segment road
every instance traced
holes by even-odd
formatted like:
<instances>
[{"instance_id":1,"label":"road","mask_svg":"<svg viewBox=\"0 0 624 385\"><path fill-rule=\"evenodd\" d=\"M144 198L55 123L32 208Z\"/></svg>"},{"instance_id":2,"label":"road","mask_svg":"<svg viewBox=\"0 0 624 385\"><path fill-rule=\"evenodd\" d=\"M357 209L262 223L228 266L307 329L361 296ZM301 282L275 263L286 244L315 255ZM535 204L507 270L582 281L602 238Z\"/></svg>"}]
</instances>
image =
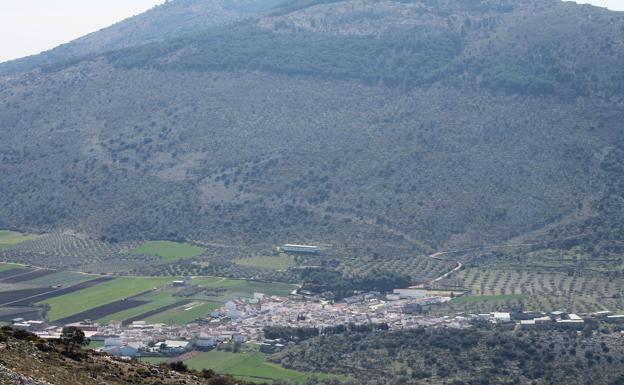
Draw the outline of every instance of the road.
<instances>
[{"instance_id":1,"label":"road","mask_svg":"<svg viewBox=\"0 0 624 385\"><path fill-rule=\"evenodd\" d=\"M468 253L478 251L482 251L499 249L521 247L540 245L546 242L534 242L530 243L527 242L523 243L513 243L489 246L483 246L468 248L451 250L439 251L429 255L427 257L441 261L449 261L449 259L442 258L440 256L458 253ZM448 277L459 270L464 266L461 261L467 257L467 254L463 254L459 259L455 261L456 265L453 269L434 279L428 282L429 285L440 281ZM582 234L563 238L561 240L574 239L589 235L589 234ZM419 285L421 288L423 285ZM418 286L414 286L415 289Z\"/></svg>"},{"instance_id":2,"label":"road","mask_svg":"<svg viewBox=\"0 0 624 385\"><path fill-rule=\"evenodd\" d=\"M469 248L452 250L440 251L433 253L426 257L441 261L450 261L440 256L458 253L464 253L476 251L482 251L503 248L508 248L528 246L536 245L538 243L516 243L514 244L506 244L502 245L488 246ZM428 285L432 285L435 283L440 281L461 270L464 264L460 261L467 257L467 254L463 254L459 259L455 261L455 267L451 270L432 280L428 282ZM424 285L418 285L421 287Z\"/></svg>"},{"instance_id":3,"label":"road","mask_svg":"<svg viewBox=\"0 0 624 385\"><path fill-rule=\"evenodd\" d=\"M462 269L463 265L460 261L456 261L456 266L450 271L436 278L429 282L430 285L440 281L448 277L454 273Z\"/></svg>"}]
</instances>

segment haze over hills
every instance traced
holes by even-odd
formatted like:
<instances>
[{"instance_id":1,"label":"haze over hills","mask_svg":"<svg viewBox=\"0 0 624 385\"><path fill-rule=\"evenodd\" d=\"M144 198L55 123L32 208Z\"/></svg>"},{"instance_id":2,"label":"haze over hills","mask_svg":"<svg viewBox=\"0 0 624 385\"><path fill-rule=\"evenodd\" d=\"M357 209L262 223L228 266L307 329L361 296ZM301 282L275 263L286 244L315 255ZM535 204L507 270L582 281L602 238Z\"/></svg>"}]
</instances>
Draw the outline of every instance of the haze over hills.
<instances>
[{"instance_id":1,"label":"haze over hills","mask_svg":"<svg viewBox=\"0 0 624 385\"><path fill-rule=\"evenodd\" d=\"M0 74L8 74L30 70L42 65L69 60L95 54L100 54L107 51L175 37L218 25L224 25L276 7L282 1L276 0L259 1L251 0L177 0L166 2L140 15L128 19L97 32L88 35L41 54L0 64Z\"/></svg>"},{"instance_id":2,"label":"haze over hills","mask_svg":"<svg viewBox=\"0 0 624 385\"><path fill-rule=\"evenodd\" d=\"M516 238L551 240L592 233L600 240L613 238L623 217L623 175L624 15L602 9L551 0L294 1L283 4L250 1L232 2L178 0L44 54L0 66L0 121L4 139L0 144L1 195L11 199L0 207L0 227L35 231L74 230L112 241L144 239L187 239L269 245L287 240L331 244L354 255L406 256L439 249L503 243Z\"/></svg>"}]
</instances>

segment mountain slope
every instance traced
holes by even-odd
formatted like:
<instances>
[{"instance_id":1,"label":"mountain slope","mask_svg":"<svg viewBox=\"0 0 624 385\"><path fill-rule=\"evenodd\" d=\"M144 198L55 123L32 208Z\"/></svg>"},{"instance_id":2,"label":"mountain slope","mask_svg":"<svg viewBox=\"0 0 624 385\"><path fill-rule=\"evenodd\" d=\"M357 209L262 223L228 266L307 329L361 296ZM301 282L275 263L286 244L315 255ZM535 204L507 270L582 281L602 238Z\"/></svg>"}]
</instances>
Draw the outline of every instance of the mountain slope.
<instances>
[{"instance_id":1,"label":"mountain slope","mask_svg":"<svg viewBox=\"0 0 624 385\"><path fill-rule=\"evenodd\" d=\"M226 27L215 27L179 38L112 51L77 62L2 80L0 84L0 121L5 139L0 145L0 172L9 182L0 184L0 192L11 200L0 207L0 227L40 230L74 229L110 240L180 238L266 246L286 241L328 243L346 256L407 256L440 248L494 244L531 232L559 238L576 232L586 223L617 223L622 217L621 209L598 209L621 177L618 167L604 167L604 161L622 139L624 76L624 18L620 13L555 1L356 1L294 1L266 15ZM555 235L545 233L552 228L562 229Z\"/></svg>"},{"instance_id":2,"label":"mountain slope","mask_svg":"<svg viewBox=\"0 0 624 385\"><path fill-rule=\"evenodd\" d=\"M41 66L46 66L75 61L90 55L100 54L110 50L124 48L156 41L161 41L205 29L210 27L232 23L270 9L280 4L282 0L177 0L167 2L144 13L78 39L41 54L0 64L0 74L7 75L31 70Z\"/></svg>"}]
</instances>

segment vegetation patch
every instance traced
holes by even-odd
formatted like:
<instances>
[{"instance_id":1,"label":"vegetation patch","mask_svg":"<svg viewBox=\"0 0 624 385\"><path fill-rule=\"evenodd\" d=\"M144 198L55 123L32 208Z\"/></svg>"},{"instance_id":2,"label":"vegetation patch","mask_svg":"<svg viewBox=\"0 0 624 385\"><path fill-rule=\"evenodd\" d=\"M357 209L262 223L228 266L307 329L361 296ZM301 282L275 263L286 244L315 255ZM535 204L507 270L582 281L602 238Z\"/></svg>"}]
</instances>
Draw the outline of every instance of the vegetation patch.
<instances>
[{"instance_id":1,"label":"vegetation patch","mask_svg":"<svg viewBox=\"0 0 624 385\"><path fill-rule=\"evenodd\" d=\"M2 279L2 283L15 283L13 284L21 283L25 283L30 281L34 279L40 278L54 273L54 270L38 269L34 269L29 271L25 270L24 273L17 274L7 278Z\"/></svg>"},{"instance_id":2,"label":"vegetation patch","mask_svg":"<svg viewBox=\"0 0 624 385\"><path fill-rule=\"evenodd\" d=\"M125 310L134 308L145 304L145 301L133 299L124 299L93 308L83 312L77 313L67 317L55 320L57 324L67 324L77 322L88 319L97 319L109 314L119 312Z\"/></svg>"},{"instance_id":3,"label":"vegetation patch","mask_svg":"<svg viewBox=\"0 0 624 385\"><path fill-rule=\"evenodd\" d=\"M624 350L619 337L596 336L587 330L583 333L547 332L526 333L487 326L482 328L455 329L427 328L387 332L365 333L351 333L317 337L293 345L271 357L277 362L296 370L323 370L350 376L358 385L403 384L544 384L548 383L569 384L621 384L624 374L620 359Z\"/></svg>"},{"instance_id":4,"label":"vegetation patch","mask_svg":"<svg viewBox=\"0 0 624 385\"><path fill-rule=\"evenodd\" d=\"M165 291L157 293L151 293L144 296L138 297L135 299L143 299L149 302L126 310L125 310L109 314L101 318L97 319L97 323L106 324L113 320L118 321L125 321L129 319L138 317L149 312L151 312L178 302L178 299L173 298L170 292Z\"/></svg>"},{"instance_id":5,"label":"vegetation patch","mask_svg":"<svg viewBox=\"0 0 624 385\"><path fill-rule=\"evenodd\" d=\"M225 289L215 301L226 301L230 299L241 297L246 298L252 297L255 292L263 293L268 295L285 296L289 295L298 286L290 284L275 282L266 282L210 277L197 277L190 281L190 284L206 288L218 290Z\"/></svg>"},{"instance_id":6,"label":"vegetation patch","mask_svg":"<svg viewBox=\"0 0 624 385\"><path fill-rule=\"evenodd\" d=\"M31 285L54 286L63 286L65 287L89 281L97 278L98 276L90 274L79 273L73 272L63 271L59 271L54 273L33 279L31 279L25 283Z\"/></svg>"},{"instance_id":7,"label":"vegetation patch","mask_svg":"<svg viewBox=\"0 0 624 385\"><path fill-rule=\"evenodd\" d=\"M89 343L88 348L93 349L104 347L104 341L96 340L90 340Z\"/></svg>"},{"instance_id":8,"label":"vegetation patch","mask_svg":"<svg viewBox=\"0 0 624 385\"><path fill-rule=\"evenodd\" d=\"M164 357L141 357L140 356L139 361L156 365L163 363L164 363L170 358Z\"/></svg>"},{"instance_id":9,"label":"vegetation patch","mask_svg":"<svg viewBox=\"0 0 624 385\"><path fill-rule=\"evenodd\" d=\"M162 260L167 261L174 261L180 259L192 258L199 255L205 251L205 249L185 243L181 243L168 241L150 241L130 251L130 254L139 255L148 255L158 257Z\"/></svg>"},{"instance_id":10,"label":"vegetation patch","mask_svg":"<svg viewBox=\"0 0 624 385\"><path fill-rule=\"evenodd\" d=\"M36 235L26 234L22 234L22 233L4 230L0 230L0 251L14 246L21 243L32 240L36 239L37 237Z\"/></svg>"},{"instance_id":11,"label":"vegetation patch","mask_svg":"<svg viewBox=\"0 0 624 385\"><path fill-rule=\"evenodd\" d=\"M448 288L464 288L470 290L472 295L459 297L435 311L448 313L462 312L477 313L485 313L502 309L517 311L531 310L550 311L565 309L572 312L587 313L604 310L619 311L624 310L624 298L620 295L624 287L624 282L620 277L608 276L587 270L574 269L567 271L561 271L535 266L528 268L498 267L489 268L468 268L449 278L438 283Z\"/></svg>"},{"instance_id":12,"label":"vegetation patch","mask_svg":"<svg viewBox=\"0 0 624 385\"><path fill-rule=\"evenodd\" d=\"M184 325L193 322L199 318L207 316L212 311L221 307L222 303L209 302L205 303L195 303L187 304L181 307L169 310L156 314L145 319L149 323L158 323Z\"/></svg>"},{"instance_id":13,"label":"vegetation patch","mask_svg":"<svg viewBox=\"0 0 624 385\"><path fill-rule=\"evenodd\" d=\"M529 296L525 294L510 294L508 295L485 295L479 296L467 295L459 297L454 299L453 302L458 304L463 303L489 302L498 302L514 300L525 299Z\"/></svg>"},{"instance_id":14,"label":"vegetation patch","mask_svg":"<svg viewBox=\"0 0 624 385\"><path fill-rule=\"evenodd\" d=\"M34 289L26 289L20 290L6 291L0 292L0 306L17 305L15 302L27 300L28 298L44 294L51 290L48 288L36 288Z\"/></svg>"},{"instance_id":15,"label":"vegetation patch","mask_svg":"<svg viewBox=\"0 0 624 385\"><path fill-rule=\"evenodd\" d=\"M157 288L173 281L175 277L160 277L156 278L146 277L119 278L69 294L51 298L40 302L38 304L49 306L48 319L54 321L68 317L101 306L135 296L143 292Z\"/></svg>"},{"instance_id":16,"label":"vegetation patch","mask_svg":"<svg viewBox=\"0 0 624 385\"><path fill-rule=\"evenodd\" d=\"M284 270L295 265L295 261L293 256L283 255L279 256L259 256L247 258L242 258L234 260L235 263L239 265L246 266L279 270Z\"/></svg>"},{"instance_id":17,"label":"vegetation patch","mask_svg":"<svg viewBox=\"0 0 624 385\"><path fill-rule=\"evenodd\" d=\"M16 267L14 268L8 269L0 271L0 280L4 280L7 279L14 277L18 275L24 274L32 270L22 267Z\"/></svg>"},{"instance_id":18,"label":"vegetation patch","mask_svg":"<svg viewBox=\"0 0 624 385\"><path fill-rule=\"evenodd\" d=\"M22 267L20 265L10 264L0 263L0 272L17 269Z\"/></svg>"},{"instance_id":19,"label":"vegetation patch","mask_svg":"<svg viewBox=\"0 0 624 385\"><path fill-rule=\"evenodd\" d=\"M264 382L276 380L285 380L301 384L313 375L303 372L284 368L278 365L267 362L266 358L263 354L257 353L232 353L213 350L213 351L201 354L185 362L189 367L198 370L205 369L211 369L217 372L232 375L236 377L257 382ZM314 375L318 378L329 378L329 375Z\"/></svg>"}]
</instances>

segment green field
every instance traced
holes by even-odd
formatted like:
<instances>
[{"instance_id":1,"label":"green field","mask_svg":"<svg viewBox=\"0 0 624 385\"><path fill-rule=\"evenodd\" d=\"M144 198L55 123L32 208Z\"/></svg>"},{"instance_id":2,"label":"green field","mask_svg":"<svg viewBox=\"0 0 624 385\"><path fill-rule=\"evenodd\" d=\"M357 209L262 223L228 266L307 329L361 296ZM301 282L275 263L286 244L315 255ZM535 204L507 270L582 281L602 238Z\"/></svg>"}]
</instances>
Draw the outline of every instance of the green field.
<instances>
[{"instance_id":1,"label":"green field","mask_svg":"<svg viewBox=\"0 0 624 385\"><path fill-rule=\"evenodd\" d=\"M205 249L185 243L180 243L168 241L150 241L130 251L130 254L141 255L149 255L158 257L165 261L174 261L180 259L192 258L203 253Z\"/></svg>"},{"instance_id":2,"label":"green field","mask_svg":"<svg viewBox=\"0 0 624 385\"><path fill-rule=\"evenodd\" d=\"M315 376L320 379L333 377L326 374L311 374L288 369L282 367L278 365L268 362L263 354L259 353L231 353L213 350L199 355L185 362L189 367L198 370L206 368L214 370L219 373L229 374L244 379L256 382L269 382L275 380L285 380L303 384L310 376Z\"/></svg>"},{"instance_id":3,"label":"green field","mask_svg":"<svg viewBox=\"0 0 624 385\"><path fill-rule=\"evenodd\" d=\"M37 305L48 305L47 319L52 322L111 303L139 295L136 299L147 301L147 303L111 314L104 315L98 314L97 322L106 324L113 320L124 321L187 299L190 304L183 307L164 311L146 318L147 322L185 324L190 323L218 308L226 301L238 298L251 298L255 292L284 296L288 295L296 286L288 284L239 280L215 277L197 277L191 280L189 284L212 289L223 289L210 293L201 293L188 297L174 297L175 288L163 286L179 278L175 277L122 277L71 293L51 298L38 302ZM28 281L28 285L43 286L54 286L59 285L68 286L96 278L96 276L71 272L55 272L55 273ZM14 265L0 265L0 269L11 269ZM162 290L151 291L158 288Z\"/></svg>"},{"instance_id":4,"label":"green field","mask_svg":"<svg viewBox=\"0 0 624 385\"><path fill-rule=\"evenodd\" d=\"M166 357L142 357L138 358L139 361L148 363L156 365L166 362L169 359Z\"/></svg>"},{"instance_id":5,"label":"green field","mask_svg":"<svg viewBox=\"0 0 624 385\"><path fill-rule=\"evenodd\" d=\"M128 298L171 282L177 278L171 277L160 277L156 278L146 277L138 277L134 278L118 278L92 287L68 294L52 298L37 303L49 305L48 321L55 321L69 316L123 299Z\"/></svg>"},{"instance_id":6,"label":"green field","mask_svg":"<svg viewBox=\"0 0 624 385\"><path fill-rule=\"evenodd\" d=\"M261 268L265 268L277 270L284 270L295 265L294 256L284 255L279 256L260 256L248 258L242 258L234 260L235 263L242 266L245 266Z\"/></svg>"},{"instance_id":7,"label":"green field","mask_svg":"<svg viewBox=\"0 0 624 385\"><path fill-rule=\"evenodd\" d=\"M90 349L94 349L104 347L104 341L96 341L90 340L88 346L86 346Z\"/></svg>"},{"instance_id":8,"label":"green field","mask_svg":"<svg viewBox=\"0 0 624 385\"><path fill-rule=\"evenodd\" d=\"M23 266L11 264L0 264L0 272L3 271L15 269L23 268ZM1 251L1 247L0 249Z\"/></svg>"},{"instance_id":9,"label":"green field","mask_svg":"<svg viewBox=\"0 0 624 385\"><path fill-rule=\"evenodd\" d=\"M145 318L148 323L181 324L179 325L190 323L206 315L213 310L221 307L224 302L238 298L251 298L256 291L270 295L286 296L297 286L281 283L273 283L239 280L216 277L194 277L188 284L213 289L226 289L214 295L209 295L201 293L187 297L172 297L173 291L167 290L148 294L137 299L151 301L146 304L114 314L107 315L97 321L101 323L107 323L113 320L121 321L138 316L147 312L184 300L193 301L190 304L177 308L164 311Z\"/></svg>"},{"instance_id":10,"label":"green field","mask_svg":"<svg viewBox=\"0 0 624 385\"><path fill-rule=\"evenodd\" d=\"M286 296L297 287L296 285L274 282L267 282L251 281L212 277L196 277L189 282L189 284L208 288L225 288L227 290L221 297L215 300L225 301L239 297L246 298L252 297L255 292L263 293L269 295Z\"/></svg>"},{"instance_id":11,"label":"green field","mask_svg":"<svg viewBox=\"0 0 624 385\"><path fill-rule=\"evenodd\" d=\"M157 323L183 325L191 323L197 319L205 316L212 311L221 307L222 303L207 302L209 303L203 303L189 304L179 308L173 309L160 313L154 315L145 319L146 322L151 323Z\"/></svg>"},{"instance_id":12,"label":"green field","mask_svg":"<svg viewBox=\"0 0 624 385\"><path fill-rule=\"evenodd\" d=\"M128 319L136 317L148 312L153 311L180 301L180 299L172 297L171 293L164 291L149 294L136 299L149 301L148 303L129 309L112 314L110 314L97 320L98 323L103 324L107 324L111 321L124 321Z\"/></svg>"},{"instance_id":13,"label":"green field","mask_svg":"<svg viewBox=\"0 0 624 385\"><path fill-rule=\"evenodd\" d=\"M24 234L16 232L4 230L0 230L0 250L6 249L16 245L20 243L35 239L38 237L36 235Z\"/></svg>"}]
</instances>

